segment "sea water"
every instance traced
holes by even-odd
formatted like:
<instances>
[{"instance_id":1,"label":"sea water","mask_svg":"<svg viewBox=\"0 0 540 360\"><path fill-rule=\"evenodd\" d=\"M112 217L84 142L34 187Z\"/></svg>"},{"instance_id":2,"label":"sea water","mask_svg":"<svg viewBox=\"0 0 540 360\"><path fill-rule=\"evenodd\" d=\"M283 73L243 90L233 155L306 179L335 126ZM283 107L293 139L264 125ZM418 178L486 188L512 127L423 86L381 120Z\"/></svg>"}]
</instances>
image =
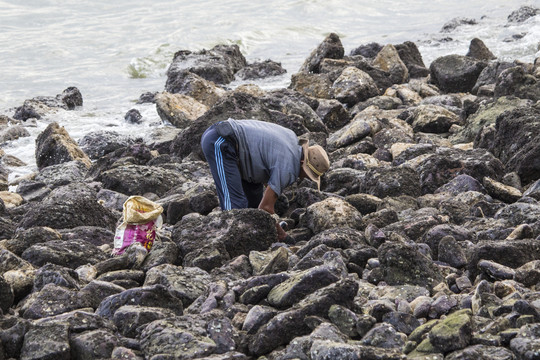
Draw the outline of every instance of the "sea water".
<instances>
[{"instance_id":1,"label":"sea water","mask_svg":"<svg viewBox=\"0 0 540 360\"><path fill-rule=\"evenodd\" d=\"M367 43L394 44L410 41L416 42L427 67L437 57L450 54L466 54L471 38L479 37L499 59L532 62L539 56L540 28L540 15L519 23L508 23L507 16L524 5L540 7L540 0L377 0L282 0L264 1L243 0L155 1L127 0L81 2L73 0L0 0L0 113L11 117L24 100L39 96L54 96L70 86L77 86L83 95L84 106L74 111L58 111L38 121L34 127L28 127L31 136L1 145L5 152L27 162L27 166L11 168L10 180L35 170L35 138L52 121L59 122L76 141L91 131L110 130L133 136L141 136L163 125L152 104L135 104L141 93L164 90L167 68L175 52L182 49L195 51L209 49L218 44L237 44L249 63L269 59L280 63L288 71L285 75L254 82L264 89L285 88L311 51L331 32L338 33L347 54L356 47ZM476 25L462 25L448 32L441 32L443 25L454 18L475 19ZM124 114L133 107L143 114L143 123L139 125L126 124ZM242 82L233 82L230 87L236 86Z\"/></svg>"}]
</instances>

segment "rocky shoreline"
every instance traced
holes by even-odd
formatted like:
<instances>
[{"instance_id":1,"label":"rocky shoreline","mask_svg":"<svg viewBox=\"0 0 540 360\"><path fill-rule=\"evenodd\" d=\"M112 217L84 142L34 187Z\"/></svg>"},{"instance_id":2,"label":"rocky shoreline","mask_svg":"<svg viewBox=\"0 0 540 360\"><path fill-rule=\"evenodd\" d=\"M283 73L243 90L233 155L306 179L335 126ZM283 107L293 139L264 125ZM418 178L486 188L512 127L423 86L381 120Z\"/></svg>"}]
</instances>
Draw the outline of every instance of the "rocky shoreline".
<instances>
[{"instance_id":1,"label":"rocky shoreline","mask_svg":"<svg viewBox=\"0 0 540 360\"><path fill-rule=\"evenodd\" d=\"M0 359L210 359L214 360L357 359L540 359L540 58L534 64L498 61L480 39L472 39L468 54L443 55L426 68L415 44L366 44L346 53L337 34L330 34L309 56L287 89L264 91L255 85L227 87L236 78L259 79L284 73L280 64L270 60L249 65L237 46L220 45L200 52L178 50L168 71L164 92L141 94L140 102L152 102L167 125L146 140L126 138L111 131L96 131L76 142L54 121L36 138L37 173L16 180L17 192L8 191L8 169L22 162L0 152ZM230 118L253 118L280 124L328 150L332 166L322 180L321 193L307 179L290 187L278 201L277 212L289 226L290 243L277 243L273 218L258 209L220 211L209 169L201 157L200 136L209 125ZM142 195L164 206L164 224L151 251L133 245L121 256L111 257L114 232L125 200L131 195ZM84 106L80 90L70 87L57 96L29 99L9 117L0 117L2 142L29 135L26 126L59 110L68 111ZM512 21L539 14L538 9L522 8ZM136 109L126 113L126 121L137 123L142 119Z\"/></svg>"}]
</instances>

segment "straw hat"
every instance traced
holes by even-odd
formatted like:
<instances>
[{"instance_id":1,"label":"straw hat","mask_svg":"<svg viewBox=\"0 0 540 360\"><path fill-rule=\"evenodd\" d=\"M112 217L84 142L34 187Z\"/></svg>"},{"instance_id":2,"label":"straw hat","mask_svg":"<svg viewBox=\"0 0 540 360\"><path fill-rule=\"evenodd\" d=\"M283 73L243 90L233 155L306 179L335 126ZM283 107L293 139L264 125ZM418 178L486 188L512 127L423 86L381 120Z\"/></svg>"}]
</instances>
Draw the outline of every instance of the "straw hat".
<instances>
[{"instance_id":1,"label":"straw hat","mask_svg":"<svg viewBox=\"0 0 540 360\"><path fill-rule=\"evenodd\" d=\"M310 179L317 183L318 188L320 191L320 177L329 169L330 163L326 152L321 146L317 145L309 146L309 140L304 139L300 139L300 144L303 148L304 160L302 164L302 168L307 175Z\"/></svg>"}]
</instances>

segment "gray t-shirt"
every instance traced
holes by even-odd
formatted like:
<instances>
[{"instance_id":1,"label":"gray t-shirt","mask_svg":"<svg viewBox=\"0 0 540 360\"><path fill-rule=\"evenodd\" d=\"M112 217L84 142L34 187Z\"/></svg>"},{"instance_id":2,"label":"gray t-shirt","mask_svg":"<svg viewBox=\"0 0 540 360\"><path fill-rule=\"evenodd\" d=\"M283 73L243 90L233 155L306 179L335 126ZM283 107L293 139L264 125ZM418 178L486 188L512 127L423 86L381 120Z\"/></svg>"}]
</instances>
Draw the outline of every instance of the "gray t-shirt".
<instances>
[{"instance_id":1,"label":"gray t-shirt","mask_svg":"<svg viewBox=\"0 0 540 360\"><path fill-rule=\"evenodd\" d=\"M243 180L254 183L266 183L276 194L280 195L284 188L295 182L299 175L302 148L298 143L298 139L293 131L273 123L255 120L238 120L228 119L237 139L240 168Z\"/></svg>"}]
</instances>

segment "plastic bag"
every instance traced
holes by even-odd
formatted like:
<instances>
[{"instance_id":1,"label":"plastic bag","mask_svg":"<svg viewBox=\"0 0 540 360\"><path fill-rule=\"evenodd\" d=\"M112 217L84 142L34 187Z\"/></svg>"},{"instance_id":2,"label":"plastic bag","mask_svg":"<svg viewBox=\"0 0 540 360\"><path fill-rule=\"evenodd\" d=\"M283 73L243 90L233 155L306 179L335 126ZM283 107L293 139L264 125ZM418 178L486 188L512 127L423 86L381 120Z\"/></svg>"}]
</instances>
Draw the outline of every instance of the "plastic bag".
<instances>
[{"instance_id":1,"label":"plastic bag","mask_svg":"<svg viewBox=\"0 0 540 360\"><path fill-rule=\"evenodd\" d=\"M135 242L139 242L150 252L155 239L157 229L161 227L163 222L161 215L163 211L162 206L151 201L141 196L132 196L127 199L123 205L123 214L122 223L117 227L114 239L114 244L113 255L119 255L123 253L125 249Z\"/></svg>"}]
</instances>

